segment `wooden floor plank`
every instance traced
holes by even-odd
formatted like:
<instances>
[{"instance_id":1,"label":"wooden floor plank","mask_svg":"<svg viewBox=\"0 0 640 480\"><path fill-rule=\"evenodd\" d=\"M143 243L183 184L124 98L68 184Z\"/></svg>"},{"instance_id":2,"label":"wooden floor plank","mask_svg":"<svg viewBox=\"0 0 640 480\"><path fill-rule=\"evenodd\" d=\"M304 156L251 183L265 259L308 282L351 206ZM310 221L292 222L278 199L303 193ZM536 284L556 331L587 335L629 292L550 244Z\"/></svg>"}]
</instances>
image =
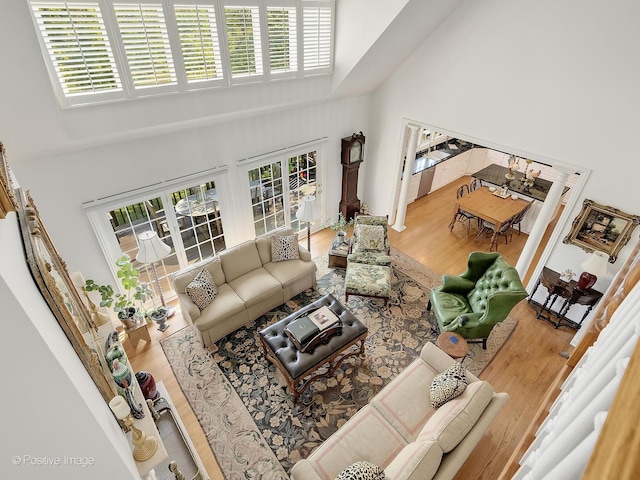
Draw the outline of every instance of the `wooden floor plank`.
<instances>
[{"instance_id":1,"label":"wooden floor plank","mask_svg":"<svg viewBox=\"0 0 640 480\"><path fill-rule=\"evenodd\" d=\"M566 362L559 352L569 350L569 342L575 332L567 327L555 329L548 323L535 318L535 311L523 300L511 313L519 321L514 333L479 377L492 384L497 391L506 391L511 395L511 399L456 477L457 480L480 479L492 480L497 478L537 410L548 387ZM438 273L460 274L466 269L467 256L471 251L488 249L489 238L482 238L476 243L472 242L477 231L472 228L471 235L467 236L466 227L459 224L450 232L448 227L453 211L457 186L470 181L466 176L408 205L405 223L406 229L400 233L390 228L389 235L392 245ZM140 342L134 351L126 338L123 344L134 369L150 371L156 379L163 381L182 418L211 478L215 480L223 479L207 441L189 405L181 391L159 344L159 340L187 325L178 310L170 320L170 329L160 333L153 325L149 327L151 343ZM499 243L498 251L514 266L528 236L515 233L510 244ZM311 250L314 257L327 252L334 234L330 229L324 229L311 236ZM547 230L543 241L548 240L553 224ZM541 253L539 248L532 265L538 261ZM306 237L302 242L306 247Z\"/></svg>"}]
</instances>

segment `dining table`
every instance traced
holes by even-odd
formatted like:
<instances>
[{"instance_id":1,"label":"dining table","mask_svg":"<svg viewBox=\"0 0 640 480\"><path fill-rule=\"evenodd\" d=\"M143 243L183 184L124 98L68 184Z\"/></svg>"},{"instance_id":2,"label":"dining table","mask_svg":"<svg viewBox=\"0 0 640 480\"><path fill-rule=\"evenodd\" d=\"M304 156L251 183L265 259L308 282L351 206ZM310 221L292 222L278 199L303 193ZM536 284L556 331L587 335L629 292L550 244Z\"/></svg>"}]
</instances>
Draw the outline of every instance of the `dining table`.
<instances>
[{"instance_id":1,"label":"dining table","mask_svg":"<svg viewBox=\"0 0 640 480\"><path fill-rule=\"evenodd\" d=\"M491 190L486 185L457 199L454 211L454 220L458 211L461 210L470 213L483 220L493 225L493 232L488 250L492 249L497 240L497 234L505 224L529 206L530 202L515 195L517 198L512 198L511 194L504 198L499 195L500 189Z\"/></svg>"}]
</instances>

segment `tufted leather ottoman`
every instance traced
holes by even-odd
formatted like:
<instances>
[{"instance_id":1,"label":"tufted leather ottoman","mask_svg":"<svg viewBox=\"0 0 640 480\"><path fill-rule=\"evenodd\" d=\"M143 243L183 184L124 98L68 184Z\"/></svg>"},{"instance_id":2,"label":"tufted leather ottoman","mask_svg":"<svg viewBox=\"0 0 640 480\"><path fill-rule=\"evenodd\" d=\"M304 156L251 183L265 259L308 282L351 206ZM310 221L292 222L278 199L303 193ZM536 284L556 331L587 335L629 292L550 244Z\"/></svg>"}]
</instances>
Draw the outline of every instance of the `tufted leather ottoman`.
<instances>
[{"instance_id":1,"label":"tufted leather ottoman","mask_svg":"<svg viewBox=\"0 0 640 480\"><path fill-rule=\"evenodd\" d=\"M367 328L334 297L328 294L298 311L262 330L259 333L267 359L275 365L283 374L292 393L294 403L310 384L317 379L330 376L343 361L350 356L364 354L364 343L368 332ZM326 343L319 344L314 349L303 353L298 350L285 333L285 328L289 323L297 318L317 309L325 305L338 316L343 326L342 332L327 339ZM328 370L324 373L311 376L315 371L328 364ZM349 347L358 346L357 350Z\"/></svg>"}]
</instances>

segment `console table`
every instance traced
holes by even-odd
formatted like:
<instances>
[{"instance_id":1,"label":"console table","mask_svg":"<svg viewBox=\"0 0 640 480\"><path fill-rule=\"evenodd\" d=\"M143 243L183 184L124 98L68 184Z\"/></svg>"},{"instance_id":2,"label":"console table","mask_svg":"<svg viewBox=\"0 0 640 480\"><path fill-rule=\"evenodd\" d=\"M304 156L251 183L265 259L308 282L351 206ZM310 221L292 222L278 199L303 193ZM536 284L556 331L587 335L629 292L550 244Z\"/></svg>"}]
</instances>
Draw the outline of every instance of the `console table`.
<instances>
[{"instance_id":1,"label":"console table","mask_svg":"<svg viewBox=\"0 0 640 480\"><path fill-rule=\"evenodd\" d=\"M592 289L580 290L577 286L577 282L573 280L567 282L560 279L560 274L549 268L543 266L543 270L539 278L535 288L528 300L529 304L539 307L536 318L541 318L549 322L556 328L560 327L563 323L572 328L579 329L584 320L603 295L601 292ZM565 317L574 303L588 307L579 322L577 322ZM540 285L544 286L548 293L544 303L536 302L533 298ZM563 300L559 310L553 310L553 306L559 297Z\"/></svg>"}]
</instances>

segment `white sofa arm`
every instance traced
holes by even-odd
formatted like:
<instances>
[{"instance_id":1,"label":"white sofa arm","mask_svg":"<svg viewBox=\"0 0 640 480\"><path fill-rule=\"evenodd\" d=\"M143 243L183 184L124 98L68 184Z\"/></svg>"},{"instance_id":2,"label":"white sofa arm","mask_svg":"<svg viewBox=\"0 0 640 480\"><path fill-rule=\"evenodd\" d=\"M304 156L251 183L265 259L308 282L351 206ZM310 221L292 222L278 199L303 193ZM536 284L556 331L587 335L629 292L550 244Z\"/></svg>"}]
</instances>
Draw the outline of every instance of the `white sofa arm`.
<instances>
[{"instance_id":1,"label":"white sofa arm","mask_svg":"<svg viewBox=\"0 0 640 480\"><path fill-rule=\"evenodd\" d=\"M444 352L434 344L428 341L421 350L420 358L433 368L436 372L442 372L448 368L457 361ZM467 371L467 378L469 382L477 381L479 379Z\"/></svg>"},{"instance_id":2,"label":"white sofa arm","mask_svg":"<svg viewBox=\"0 0 640 480\"><path fill-rule=\"evenodd\" d=\"M181 308L181 312L184 317L192 323L201 316L201 312L195 303L191 299L187 294L183 293L176 292L177 296L178 296Z\"/></svg>"},{"instance_id":3,"label":"white sofa arm","mask_svg":"<svg viewBox=\"0 0 640 480\"><path fill-rule=\"evenodd\" d=\"M296 463L292 469L291 474L291 480L322 480L320 476L316 472L313 468L311 463L306 460L301 460Z\"/></svg>"},{"instance_id":4,"label":"white sofa arm","mask_svg":"<svg viewBox=\"0 0 640 480\"><path fill-rule=\"evenodd\" d=\"M311 261L312 259L310 252L303 246L299 244L299 251L300 259L304 261Z\"/></svg>"}]
</instances>

